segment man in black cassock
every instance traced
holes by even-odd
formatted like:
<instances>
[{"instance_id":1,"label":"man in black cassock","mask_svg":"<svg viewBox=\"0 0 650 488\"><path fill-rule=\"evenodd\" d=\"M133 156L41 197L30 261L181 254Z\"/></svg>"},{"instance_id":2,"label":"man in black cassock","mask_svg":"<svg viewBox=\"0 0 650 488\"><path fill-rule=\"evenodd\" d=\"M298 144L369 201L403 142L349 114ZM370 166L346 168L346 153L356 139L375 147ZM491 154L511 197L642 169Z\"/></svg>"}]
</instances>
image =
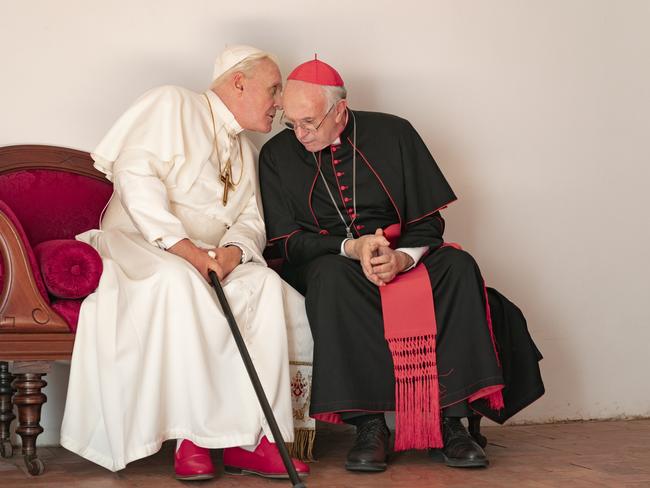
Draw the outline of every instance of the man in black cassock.
<instances>
[{"instance_id":1,"label":"man in black cassock","mask_svg":"<svg viewBox=\"0 0 650 488\"><path fill-rule=\"evenodd\" d=\"M444 221L439 211L457 199L417 132L408 121L392 115L349 110L344 86L340 75L328 64L315 60L300 65L289 75L283 99L287 129L265 143L260 155L260 180L268 238L277 244L284 259L283 277L304 295L314 342L313 379L310 414L318 419L350 423L357 427L357 439L347 458L346 469L361 471L386 470L389 434L384 417L385 411L396 411L396 449L430 447L431 456L455 467L488 466L488 459L483 449L461 423L461 418L474 416L478 411L500 423L544 393L537 363L541 358L527 332L523 317L517 308L492 289L488 294L476 262L468 253L443 243ZM520 354L500 351L494 337L489 304L495 302L501 317L493 330ZM434 325L400 334L400 317L406 323L422 321L422 316ZM422 288L429 290L424 299L414 292Z\"/></svg>"}]
</instances>

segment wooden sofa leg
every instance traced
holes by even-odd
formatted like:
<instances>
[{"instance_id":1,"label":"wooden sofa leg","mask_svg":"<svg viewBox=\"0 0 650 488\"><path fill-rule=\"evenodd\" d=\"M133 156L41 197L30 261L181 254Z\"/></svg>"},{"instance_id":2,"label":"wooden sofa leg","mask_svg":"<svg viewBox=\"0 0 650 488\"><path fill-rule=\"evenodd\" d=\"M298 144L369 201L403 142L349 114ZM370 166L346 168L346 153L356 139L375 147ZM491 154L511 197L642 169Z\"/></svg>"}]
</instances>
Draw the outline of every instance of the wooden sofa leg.
<instances>
[{"instance_id":1,"label":"wooden sofa leg","mask_svg":"<svg viewBox=\"0 0 650 488\"><path fill-rule=\"evenodd\" d=\"M11 385L13 377L9 371L8 362L0 362L0 457L5 458L12 457L13 449L10 439L10 427L15 417L13 410L12 398L14 391Z\"/></svg>"},{"instance_id":2,"label":"wooden sofa leg","mask_svg":"<svg viewBox=\"0 0 650 488\"><path fill-rule=\"evenodd\" d=\"M13 386L16 390L13 400L18 410L18 425L15 432L21 437L23 458L28 472L33 475L40 475L45 470L42 460L38 458L36 450L36 437L45 430L40 426L41 408L48 398L40 390L48 384L41 378L50 370L51 362L15 362L12 369L15 376Z\"/></svg>"}]
</instances>

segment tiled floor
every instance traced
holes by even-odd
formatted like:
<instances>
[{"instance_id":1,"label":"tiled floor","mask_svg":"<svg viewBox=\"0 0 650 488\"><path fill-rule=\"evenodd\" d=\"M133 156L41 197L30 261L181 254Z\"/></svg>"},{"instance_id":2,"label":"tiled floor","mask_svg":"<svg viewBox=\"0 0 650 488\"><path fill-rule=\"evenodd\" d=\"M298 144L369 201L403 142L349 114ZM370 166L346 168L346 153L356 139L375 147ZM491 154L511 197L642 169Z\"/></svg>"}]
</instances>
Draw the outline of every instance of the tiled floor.
<instances>
[{"instance_id":1,"label":"tiled floor","mask_svg":"<svg viewBox=\"0 0 650 488\"><path fill-rule=\"evenodd\" d=\"M381 474L360 474L346 472L342 466L346 451L354 439L351 431L319 430L316 452L320 461L312 463L312 474L305 480L308 487L346 488L421 487L537 487L650 487L650 420L608 422L584 422L530 426L494 427L483 428L490 442L487 449L491 462L490 468L474 470L455 469L431 462L423 451L394 454L389 469ZM182 483L172 479L172 443L166 443L158 454L132 464L119 473L111 473L61 448L41 448L39 452L46 465L46 472L37 478L25 474L19 454L8 460L0 460L0 487L38 487L89 488L119 487L160 488L165 486L198 488L217 487L289 487L291 483L244 476L232 476L219 473L216 479L206 482Z\"/></svg>"}]
</instances>

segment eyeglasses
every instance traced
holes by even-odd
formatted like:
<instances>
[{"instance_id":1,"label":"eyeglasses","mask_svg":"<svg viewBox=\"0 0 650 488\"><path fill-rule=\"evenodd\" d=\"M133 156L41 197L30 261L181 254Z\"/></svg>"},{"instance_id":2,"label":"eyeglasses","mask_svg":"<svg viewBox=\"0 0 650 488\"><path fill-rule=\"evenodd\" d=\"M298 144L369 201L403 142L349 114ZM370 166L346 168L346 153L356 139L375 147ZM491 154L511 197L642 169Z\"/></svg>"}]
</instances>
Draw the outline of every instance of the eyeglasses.
<instances>
[{"instance_id":1,"label":"eyeglasses","mask_svg":"<svg viewBox=\"0 0 650 488\"><path fill-rule=\"evenodd\" d=\"M290 121L286 118L284 113L283 113L281 121L287 128L294 131L298 128L300 128L307 132L314 133L318 131L318 130L334 107L336 104L332 104L324 116L318 124L298 122L296 123Z\"/></svg>"}]
</instances>

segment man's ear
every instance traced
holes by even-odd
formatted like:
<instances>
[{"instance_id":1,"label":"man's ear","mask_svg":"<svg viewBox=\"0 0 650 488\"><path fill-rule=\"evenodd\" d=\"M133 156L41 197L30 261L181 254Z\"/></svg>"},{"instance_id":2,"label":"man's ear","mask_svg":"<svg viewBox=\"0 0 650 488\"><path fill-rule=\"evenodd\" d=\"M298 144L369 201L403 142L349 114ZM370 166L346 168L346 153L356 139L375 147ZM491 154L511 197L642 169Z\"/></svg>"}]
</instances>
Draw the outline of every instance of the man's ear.
<instances>
[{"instance_id":1,"label":"man's ear","mask_svg":"<svg viewBox=\"0 0 650 488\"><path fill-rule=\"evenodd\" d=\"M236 92L240 95L243 93L244 89L244 78L245 80L244 74L240 72L236 72L233 76L233 85L235 88Z\"/></svg>"},{"instance_id":2,"label":"man's ear","mask_svg":"<svg viewBox=\"0 0 650 488\"><path fill-rule=\"evenodd\" d=\"M347 101L346 99L342 99L337 102L336 109L335 109L337 113L335 118L337 123L341 120L341 118L345 113L347 106Z\"/></svg>"}]
</instances>

